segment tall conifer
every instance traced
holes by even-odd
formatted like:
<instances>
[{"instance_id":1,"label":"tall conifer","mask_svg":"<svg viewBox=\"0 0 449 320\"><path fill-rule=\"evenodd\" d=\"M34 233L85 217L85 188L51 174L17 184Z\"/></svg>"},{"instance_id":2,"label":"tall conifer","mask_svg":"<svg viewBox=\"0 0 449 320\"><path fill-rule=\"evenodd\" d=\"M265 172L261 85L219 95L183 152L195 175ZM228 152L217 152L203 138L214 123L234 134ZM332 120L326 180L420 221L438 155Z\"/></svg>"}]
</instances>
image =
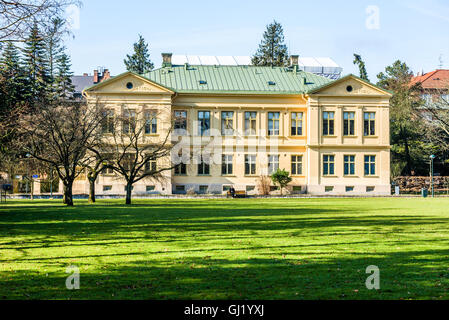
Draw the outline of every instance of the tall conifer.
<instances>
[{"instance_id":1,"label":"tall conifer","mask_svg":"<svg viewBox=\"0 0 449 320\"><path fill-rule=\"evenodd\" d=\"M284 42L284 37L282 25L276 21L272 21L274 22L268 25L266 30L263 35L263 39L259 45L259 47L256 53L252 59L252 64L259 66L288 66L288 50L286 45Z\"/></svg>"},{"instance_id":2,"label":"tall conifer","mask_svg":"<svg viewBox=\"0 0 449 320\"><path fill-rule=\"evenodd\" d=\"M134 72L138 74L143 74L150 71L154 68L154 64L151 62L148 47L148 45L140 34L139 39L134 45L134 53L131 55L127 55L124 62L128 71Z\"/></svg>"}]
</instances>

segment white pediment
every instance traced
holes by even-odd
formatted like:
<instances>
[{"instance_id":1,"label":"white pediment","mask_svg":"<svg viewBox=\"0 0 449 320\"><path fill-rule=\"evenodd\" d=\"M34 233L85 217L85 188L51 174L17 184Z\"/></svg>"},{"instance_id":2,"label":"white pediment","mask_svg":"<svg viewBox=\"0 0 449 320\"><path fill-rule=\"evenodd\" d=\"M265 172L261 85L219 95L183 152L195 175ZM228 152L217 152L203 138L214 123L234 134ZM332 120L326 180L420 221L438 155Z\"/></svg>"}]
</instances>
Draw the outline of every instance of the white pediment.
<instances>
[{"instance_id":1,"label":"white pediment","mask_svg":"<svg viewBox=\"0 0 449 320\"><path fill-rule=\"evenodd\" d=\"M86 90L89 93L101 93L124 94L170 94L174 92L145 78L140 76L133 73L128 72L113 78L109 79Z\"/></svg>"},{"instance_id":2,"label":"white pediment","mask_svg":"<svg viewBox=\"0 0 449 320\"><path fill-rule=\"evenodd\" d=\"M321 88L314 91L313 94L325 95L346 96L377 96L381 95L386 96L390 96L392 95L388 92L354 76L350 75L335 81L326 86Z\"/></svg>"}]
</instances>

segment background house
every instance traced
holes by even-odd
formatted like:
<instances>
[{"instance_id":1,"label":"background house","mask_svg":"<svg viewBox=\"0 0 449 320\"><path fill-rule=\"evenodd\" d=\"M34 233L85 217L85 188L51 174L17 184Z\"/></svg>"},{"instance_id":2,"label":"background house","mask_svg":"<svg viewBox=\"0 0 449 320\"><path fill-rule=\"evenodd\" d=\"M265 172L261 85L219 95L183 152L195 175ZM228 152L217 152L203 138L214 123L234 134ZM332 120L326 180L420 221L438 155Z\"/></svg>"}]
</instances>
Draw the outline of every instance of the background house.
<instances>
[{"instance_id":1,"label":"background house","mask_svg":"<svg viewBox=\"0 0 449 320\"><path fill-rule=\"evenodd\" d=\"M110 78L111 78L110 71L104 68L98 68L93 71L93 75L86 73L82 75L75 75L71 77L72 83L75 89L74 96L75 99L82 99L82 91L85 89Z\"/></svg>"}]
</instances>

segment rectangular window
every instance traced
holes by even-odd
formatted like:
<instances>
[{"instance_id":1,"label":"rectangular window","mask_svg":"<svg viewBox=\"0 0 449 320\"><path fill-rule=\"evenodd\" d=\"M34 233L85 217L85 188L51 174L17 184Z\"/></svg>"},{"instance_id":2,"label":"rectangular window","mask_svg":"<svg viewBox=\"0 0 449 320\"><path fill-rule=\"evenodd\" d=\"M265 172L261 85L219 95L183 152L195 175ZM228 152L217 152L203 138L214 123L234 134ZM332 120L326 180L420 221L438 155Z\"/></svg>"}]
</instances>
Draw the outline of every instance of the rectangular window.
<instances>
[{"instance_id":1,"label":"rectangular window","mask_svg":"<svg viewBox=\"0 0 449 320\"><path fill-rule=\"evenodd\" d=\"M325 186L325 192L331 192L335 189L334 188L333 186Z\"/></svg>"},{"instance_id":2,"label":"rectangular window","mask_svg":"<svg viewBox=\"0 0 449 320\"><path fill-rule=\"evenodd\" d=\"M176 185L175 187L175 191L178 192L185 192L185 186L183 185Z\"/></svg>"},{"instance_id":3,"label":"rectangular window","mask_svg":"<svg viewBox=\"0 0 449 320\"><path fill-rule=\"evenodd\" d=\"M145 172L153 172L157 170L157 164L156 160L151 160L145 163Z\"/></svg>"},{"instance_id":4,"label":"rectangular window","mask_svg":"<svg viewBox=\"0 0 449 320\"><path fill-rule=\"evenodd\" d=\"M292 190L294 193L298 193L302 192L302 186L294 186L293 185Z\"/></svg>"},{"instance_id":5,"label":"rectangular window","mask_svg":"<svg viewBox=\"0 0 449 320\"><path fill-rule=\"evenodd\" d=\"M222 187L222 191L225 192L229 191L231 187L231 185L223 185Z\"/></svg>"},{"instance_id":6,"label":"rectangular window","mask_svg":"<svg viewBox=\"0 0 449 320\"><path fill-rule=\"evenodd\" d=\"M134 110L125 110L122 124L123 128L123 133L128 133L135 132L136 124L136 114Z\"/></svg>"},{"instance_id":7,"label":"rectangular window","mask_svg":"<svg viewBox=\"0 0 449 320\"><path fill-rule=\"evenodd\" d=\"M134 154L129 153L124 155L123 154L122 160L121 158L120 163L125 170L130 171L136 155Z\"/></svg>"},{"instance_id":8,"label":"rectangular window","mask_svg":"<svg viewBox=\"0 0 449 320\"><path fill-rule=\"evenodd\" d=\"M146 188L146 192L150 192L155 190L155 186L153 185L147 185Z\"/></svg>"},{"instance_id":9,"label":"rectangular window","mask_svg":"<svg viewBox=\"0 0 449 320\"><path fill-rule=\"evenodd\" d=\"M280 128L279 124L280 114L279 112L268 112L268 135L271 136L275 136L279 135L280 131L279 128Z\"/></svg>"},{"instance_id":10,"label":"rectangular window","mask_svg":"<svg viewBox=\"0 0 449 320\"><path fill-rule=\"evenodd\" d=\"M198 111L198 132L200 136L209 135L210 133L210 111Z\"/></svg>"},{"instance_id":11,"label":"rectangular window","mask_svg":"<svg viewBox=\"0 0 449 320\"><path fill-rule=\"evenodd\" d=\"M199 188L199 194L207 194L208 190L208 185L200 185Z\"/></svg>"},{"instance_id":12,"label":"rectangular window","mask_svg":"<svg viewBox=\"0 0 449 320\"><path fill-rule=\"evenodd\" d=\"M102 174L105 175L112 175L114 172L112 168L106 167L104 169L103 167ZM107 165L110 163L107 161L105 161L105 165Z\"/></svg>"},{"instance_id":13,"label":"rectangular window","mask_svg":"<svg viewBox=\"0 0 449 320\"><path fill-rule=\"evenodd\" d=\"M233 173L233 155L222 155L222 175L232 175Z\"/></svg>"},{"instance_id":14,"label":"rectangular window","mask_svg":"<svg viewBox=\"0 0 449 320\"><path fill-rule=\"evenodd\" d=\"M366 192L374 192L375 188L374 186L367 186L366 188Z\"/></svg>"},{"instance_id":15,"label":"rectangular window","mask_svg":"<svg viewBox=\"0 0 449 320\"><path fill-rule=\"evenodd\" d=\"M146 112L145 113L145 134L156 134L157 132L157 115L156 111L148 111Z\"/></svg>"},{"instance_id":16,"label":"rectangular window","mask_svg":"<svg viewBox=\"0 0 449 320\"><path fill-rule=\"evenodd\" d=\"M187 173L187 165L184 163L179 163L179 164L175 166L174 170L174 174L177 175L186 175Z\"/></svg>"},{"instance_id":17,"label":"rectangular window","mask_svg":"<svg viewBox=\"0 0 449 320\"><path fill-rule=\"evenodd\" d=\"M268 174L271 174L275 172L279 169L279 155L269 155L268 158Z\"/></svg>"},{"instance_id":18,"label":"rectangular window","mask_svg":"<svg viewBox=\"0 0 449 320\"><path fill-rule=\"evenodd\" d=\"M106 191L111 191L112 189L112 185L104 185L103 188L104 193Z\"/></svg>"},{"instance_id":19,"label":"rectangular window","mask_svg":"<svg viewBox=\"0 0 449 320\"><path fill-rule=\"evenodd\" d=\"M302 162L303 156L299 155L292 155L291 158L291 174L294 175L302 175Z\"/></svg>"},{"instance_id":20,"label":"rectangular window","mask_svg":"<svg viewBox=\"0 0 449 320\"><path fill-rule=\"evenodd\" d=\"M344 155L344 175L355 175L355 156L353 155Z\"/></svg>"},{"instance_id":21,"label":"rectangular window","mask_svg":"<svg viewBox=\"0 0 449 320\"><path fill-rule=\"evenodd\" d=\"M354 186L346 186L345 189L346 192L353 192L354 190Z\"/></svg>"},{"instance_id":22,"label":"rectangular window","mask_svg":"<svg viewBox=\"0 0 449 320\"><path fill-rule=\"evenodd\" d=\"M106 110L103 112L102 127L102 132L105 133L113 133L114 131L114 110Z\"/></svg>"},{"instance_id":23,"label":"rectangular window","mask_svg":"<svg viewBox=\"0 0 449 320\"><path fill-rule=\"evenodd\" d=\"M186 135L187 129L187 111L180 111L176 110L175 112L174 110L174 130L176 135Z\"/></svg>"},{"instance_id":24,"label":"rectangular window","mask_svg":"<svg viewBox=\"0 0 449 320\"><path fill-rule=\"evenodd\" d=\"M343 122L344 126L343 131L344 136L354 136L355 134L355 113L353 112L344 112L343 115Z\"/></svg>"},{"instance_id":25,"label":"rectangular window","mask_svg":"<svg viewBox=\"0 0 449 320\"><path fill-rule=\"evenodd\" d=\"M257 112L245 112L245 134L248 135L254 135L256 134L256 130L257 120L256 122L257 116Z\"/></svg>"},{"instance_id":26,"label":"rectangular window","mask_svg":"<svg viewBox=\"0 0 449 320\"><path fill-rule=\"evenodd\" d=\"M245 175L255 175L256 173L256 155L245 155Z\"/></svg>"},{"instance_id":27,"label":"rectangular window","mask_svg":"<svg viewBox=\"0 0 449 320\"><path fill-rule=\"evenodd\" d=\"M253 185L247 185L246 188L246 192L251 192L255 190L255 186Z\"/></svg>"},{"instance_id":28,"label":"rectangular window","mask_svg":"<svg viewBox=\"0 0 449 320\"><path fill-rule=\"evenodd\" d=\"M364 115L364 135L367 136L374 136L375 134L375 112L365 112Z\"/></svg>"},{"instance_id":29,"label":"rectangular window","mask_svg":"<svg viewBox=\"0 0 449 320\"><path fill-rule=\"evenodd\" d=\"M201 156L199 159L200 161L198 164L198 175L209 175L210 173L210 167L209 163L205 161L204 157Z\"/></svg>"},{"instance_id":30,"label":"rectangular window","mask_svg":"<svg viewBox=\"0 0 449 320\"><path fill-rule=\"evenodd\" d=\"M323 155L323 175L334 175L335 173L335 156L333 155Z\"/></svg>"},{"instance_id":31,"label":"rectangular window","mask_svg":"<svg viewBox=\"0 0 449 320\"><path fill-rule=\"evenodd\" d=\"M230 111L223 111L222 113L221 111L222 123L222 135L232 135L234 134L233 121L234 112Z\"/></svg>"},{"instance_id":32,"label":"rectangular window","mask_svg":"<svg viewBox=\"0 0 449 320\"><path fill-rule=\"evenodd\" d=\"M364 158L364 171L366 176L372 176L376 174L376 166L375 164L376 160L376 156L374 155L366 155Z\"/></svg>"},{"instance_id":33,"label":"rectangular window","mask_svg":"<svg viewBox=\"0 0 449 320\"><path fill-rule=\"evenodd\" d=\"M301 112L295 112L291 113L291 135L294 136L302 136L303 134L303 113Z\"/></svg>"},{"instance_id":34,"label":"rectangular window","mask_svg":"<svg viewBox=\"0 0 449 320\"><path fill-rule=\"evenodd\" d=\"M329 136L334 135L334 112L323 112L323 135L325 136Z\"/></svg>"}]
</instances>

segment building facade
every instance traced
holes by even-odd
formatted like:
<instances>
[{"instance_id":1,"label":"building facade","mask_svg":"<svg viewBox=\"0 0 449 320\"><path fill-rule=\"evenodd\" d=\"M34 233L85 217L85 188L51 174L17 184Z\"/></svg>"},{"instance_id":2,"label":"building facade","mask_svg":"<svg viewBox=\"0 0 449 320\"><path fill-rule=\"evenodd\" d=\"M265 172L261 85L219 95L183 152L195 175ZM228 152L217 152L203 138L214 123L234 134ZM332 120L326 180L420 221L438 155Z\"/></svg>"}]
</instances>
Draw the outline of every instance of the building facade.
<instances>
[{"instance_id":1,"label":"building facade","mask_svg":"<svg viewBox=\"0 0 449 320\"><path fill-rule=\"evenodd\" d=\"M180 65L172 64L171 54L163 54L163 66L142 76L128 72L102 82L84 91L86 98L92 103L100 102L114 115L122 114L126 110L151 110L163 115L154 121L154 128L144 139L160 139L170 127L170 117L176 117L175 129L171 134L172 141L185 141L189 157L175 169L164 172L164 179L140 181L134 185L133 194L140 195L156 193L171 194L192 192L221 194L233 186L237 190L243 190L250 194L260 194L260 177L268 175L278 168L285 169L291 173L292 181L288 187L289 193L305 193L313 195L390 195L390 158L389 101L391 94L353 75L333 80L300 70L297 65L297 56L292 56L290 67L225 66ZM104 172L97 180L96 191L98 195L125 195L125 182L111 172ZM74 193L88 193L88 182L81 177L74 185Z\"/></svg>"},{"instance_id":2,"label":"building facade","mask_svg":"<svg viewBox=\"0 0 449 320\"><path fill-rule=\"evenodd\" d=\"M442 69L438 69L427 73L420 73L411 79L411 85L419 84L420 86L422 97L427 104L431 104L437 102L437 104L440 99L444 99L445 102L449 102L449 70Z\"/></svg>"}]
</instances>

